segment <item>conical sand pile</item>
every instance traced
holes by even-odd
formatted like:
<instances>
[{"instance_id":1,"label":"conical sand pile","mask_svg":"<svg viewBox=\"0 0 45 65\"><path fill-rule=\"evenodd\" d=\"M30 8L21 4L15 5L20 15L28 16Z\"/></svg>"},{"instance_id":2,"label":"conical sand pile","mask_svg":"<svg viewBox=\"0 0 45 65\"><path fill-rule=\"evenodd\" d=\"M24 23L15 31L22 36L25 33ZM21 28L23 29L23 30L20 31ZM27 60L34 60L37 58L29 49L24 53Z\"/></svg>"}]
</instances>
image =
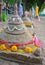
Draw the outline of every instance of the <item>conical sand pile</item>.
<instances>
[{"instance_id":1,"label":"conical sand pile","mask_svg":"<svg viewBox=\"0 0 45 65\"><path fill-rule=\"evenodd\" d=\"M23 23L23 22L19 16L15 15L14 17L13 15L9 21L8 25L6 29L4 29L4 32L0 33L0 39L8 41L10 44L15 43L27 43L31 41L32 39L30 34L27 29Z\"/></svg>"},{"instance_id":2,"label":"conical sand pile","mask_svg":"<svg viewBox=\"0 0 45 65\"><path fill-rule=\"evenodd\" d=\"M27 27L29 26L30 28L33 24L31 20L30 20L28 16L26 17L26 16L22 18L22 19L24 23Z\"/></svg>"},{"instance_id":3,"label":"conical sand pile","mask_svg":"<svg viewBox=\"0 0 45 65\"><path fill-rule=\"evenodd\" d=\"M29 42L32 41L31 35L30 35L29 31L27 29L23 23L23 22L20 17L17 15L11 17L11 19L9 21L7 26L7 28L4 29L4 31L0 33L0 39L4 40L5 41L6 40L9 43L9 45L13 44L13 43L16 44L16 43L20 45L21 44L23 43L25 45L25 43L27 43ZM19 51L19 47L18 50L17 50L17 47L14 48L14 46L12 45L13 46L13 48L11 47L8 49L7 47L6 50L5 50L5 45L2 45L2 48L1 49L3 48L4 49L4 51L2 51L0 50L0 58L10 61L13 61L13 62L18 62L23 64L25 64L25 63L27 64L30 65L31 62L31 65L33 64L38 64L39 65L40 64L41 65L42 64L42 57L40 58L40 56L37 57L37 56L34 56L32 53L31 54L30 53L28 54L24 52L24 53L20 53L18 52ZM28 49L26 49L27 51L31 52L31 48L28 47ZM8 51L8 52L5 52L5 51ZM21 47L23 47L22 45ZM13 52L13 51L15 51ZM1 47L1 46L0 46ZM16 52L17 51L17 52Z\"/></svg>"}]
</instances>

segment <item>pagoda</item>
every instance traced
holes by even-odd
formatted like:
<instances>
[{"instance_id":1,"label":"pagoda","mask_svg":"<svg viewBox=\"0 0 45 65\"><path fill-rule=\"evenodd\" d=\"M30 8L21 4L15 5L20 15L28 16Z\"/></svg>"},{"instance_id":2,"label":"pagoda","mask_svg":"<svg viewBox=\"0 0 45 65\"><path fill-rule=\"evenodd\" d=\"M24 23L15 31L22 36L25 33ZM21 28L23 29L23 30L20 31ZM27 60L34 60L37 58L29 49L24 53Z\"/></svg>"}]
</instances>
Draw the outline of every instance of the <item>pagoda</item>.
<instances>
[{"instance_id":1,"label":"pagoda","mask_svg":"<svg viewBox=\"0 0 45 65\"><path fill-rule=\"evenodd\" d=\"M40 56L41 55L36 52L35 54L33 53L38 50L38 47L34 44L32 37L27 29L25 26L21 18L17 14L11 16L11 18L8 20L8 23L6 28L5 27L3 32L0 32L0 58L4 60L4 59L8 61L17 62L21 64L34 65L36 64L36 65L39 64L39 65L42 65L42 57ZM37 55L36 54L37 53ZM39 52L40 53L40 52Z\"/></svg>"},{"instance_id":2,"label":"pagoda","mask_svg":"<svg viewBox=\"0 0 45 65\"><path fill-rule=\"evenodd\" d=\"M40 51L38 54L37 51L34 55L34 52L38 50L38 47L34 45L36 44L33 44L32 39L32 37L27 29L23 23L23 22L19 16L15 15L10 18L6 28L5 27L3 32L0 32L0 59L1 57L4 61L4 59L10 61L16 62L29 65L32 64L40 64L38 65L42 64L42 57L40 55ZM21 51L21 49L22 49L22 50ZM39 50L40 50L40 49L39 48ZM24 61L25 61L25 62L24 63Z\"/></svg>"}]
</instances>

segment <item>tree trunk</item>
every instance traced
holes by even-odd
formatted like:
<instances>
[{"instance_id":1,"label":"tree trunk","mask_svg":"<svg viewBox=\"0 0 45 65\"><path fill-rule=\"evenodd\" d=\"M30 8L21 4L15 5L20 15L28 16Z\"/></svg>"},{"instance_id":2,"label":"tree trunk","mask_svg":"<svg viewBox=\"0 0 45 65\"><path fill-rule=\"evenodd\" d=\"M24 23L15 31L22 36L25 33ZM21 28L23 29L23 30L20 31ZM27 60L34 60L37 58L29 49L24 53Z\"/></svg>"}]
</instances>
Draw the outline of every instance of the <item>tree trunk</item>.
<instances>
[{"instance_id":1,"label":"tree trunk","mask_svg":"<svg viewBox=\"0 0 45 65\"><path fill-rule=\"evenodd\" d=\"M22 3L22 0L19 0L19 3Z\"/></svg>"},{"instance_id":2,"label":"tree trunk","mask_svg":"<svg viewBox=\"0 0 45 65\"><path fill-rule=\"evenodd\" d=\"M2 21L2 0L0 0L0 21Z\"/></svg>"},{"instance_id":3,"label":"tree trunk","mask_svg":"<svg viewBox=\"0 0 45 65\"><path fill-rule=\"evenodd\" d=\"M39 10L41 8L45 0L40 0L41 3L40 4Z\"/></svg>"}]
</instances>

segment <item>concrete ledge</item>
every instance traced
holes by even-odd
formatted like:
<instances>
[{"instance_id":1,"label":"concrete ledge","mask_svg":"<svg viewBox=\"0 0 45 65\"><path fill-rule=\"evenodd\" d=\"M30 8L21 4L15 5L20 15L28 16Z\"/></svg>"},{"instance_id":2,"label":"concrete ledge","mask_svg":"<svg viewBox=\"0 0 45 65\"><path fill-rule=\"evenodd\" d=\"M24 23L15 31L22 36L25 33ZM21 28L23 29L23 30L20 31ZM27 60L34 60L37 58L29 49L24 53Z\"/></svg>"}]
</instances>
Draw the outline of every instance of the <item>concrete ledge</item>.
<instances>
[{"instance_id":1,"label":"concrete ledge","mask_svg":"<svg viewBox=\"0 0 45 65\"><path fill-rule=\"evenodd\" d=\"M32 65L37 64L35 65L39 64L44 65L42 64L43 58L44 57L37 56L39 57L33 56L26 56L19 54L12 54L0 53L0 58L1 58L5 60L15 62L25 64L29 64L27 65L34 64Z\"/></svg>"}]
</instances>

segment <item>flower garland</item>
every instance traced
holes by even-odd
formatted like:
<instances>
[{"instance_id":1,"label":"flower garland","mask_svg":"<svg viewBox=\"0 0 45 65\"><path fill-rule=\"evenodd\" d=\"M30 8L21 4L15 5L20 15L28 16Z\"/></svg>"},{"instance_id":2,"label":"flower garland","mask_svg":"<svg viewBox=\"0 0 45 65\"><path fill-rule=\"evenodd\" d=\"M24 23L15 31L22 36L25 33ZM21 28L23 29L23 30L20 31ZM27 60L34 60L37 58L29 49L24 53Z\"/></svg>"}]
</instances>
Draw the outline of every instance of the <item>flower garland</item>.
<instances>
[{"instance_id":1,"label":"flower garland","mask_svg":"<svg viewBox=\"0 0 45 65\"><path fill-rule=\"evenodd\" d=\"M5 40L0 39L0 44L6 44L7 46L8 42Z\"/></svg>"},{"instance_id":2,"label":"flower garland","mask_svg":"<svg viewBox=\"0 0 45 65\"><path fill-rule=\"evenodd\" d=\"M14 43L10 46L24 46L25 44L25 46L29 44L33 44L33 41L31 41L29 42L20 44L18 43ZM9 43L7 41L3 40L0 39L0 44L4 44L8 45Z\"/></svg>"},{"instance_id":3,"label":"flower garland","mask_svg":"<svg viewBox=\"0 0 45 65\"><path fill-rule=\"evenodd\" d=\"M22 44L12 44L12 46L10 47L7 46L7 42L3 40L0 40L0 41L2 44L0 46L0 50L8 52L12 51L13 52L18 52L23 53L27 52L25 53L35 52L38 48L38 46L34 45L33 47L27 46L24 47L26 48L22 49L18 48L18 46L24 46L25 45L32 44L34 42L30 42L27 44L28 43Z\"/></svg>"},{"instance_id":4,"label":"flower garland","mask_svg":"<svg viewBox=\"0 0 45 65\"><path fill-rule=\"evenodd\" d=\"M32 41L25 43L12 43L11 47L12 46L25 46L30 44L34 44L35 45L38 47L44 48L44 45L39 42L37 38L34 37L33 41ZM5 40L1 40L0 38L0 44L4 44L8 45L9 43Z\"/></svg>"},{"instance_id":5,"label":"flower garland","mask_svg":"<svg viewBox=\"0 0 45 65\"><path fill-rule=\"evenodd\" d=\"M31 41L27 43L23 43L21 44L17 43L13 43L11 46L11 48L9 47L10 48L6 47L9 43L7 41L3 40L0 39L0 45L1 43L0 47L0 50L6 50L8 52L12 51L13 52L25 53L26 51L26 53L35 52L38 48L39 47L44 48L44 45L39 42L36 36L34 36L33 41ZM21 47L25 46L25 48L23 49L18 48L19 46L23 46ZM33 47L27 46L30 44L34 44L34 46Z\"/></svg>"}]
</instances>

